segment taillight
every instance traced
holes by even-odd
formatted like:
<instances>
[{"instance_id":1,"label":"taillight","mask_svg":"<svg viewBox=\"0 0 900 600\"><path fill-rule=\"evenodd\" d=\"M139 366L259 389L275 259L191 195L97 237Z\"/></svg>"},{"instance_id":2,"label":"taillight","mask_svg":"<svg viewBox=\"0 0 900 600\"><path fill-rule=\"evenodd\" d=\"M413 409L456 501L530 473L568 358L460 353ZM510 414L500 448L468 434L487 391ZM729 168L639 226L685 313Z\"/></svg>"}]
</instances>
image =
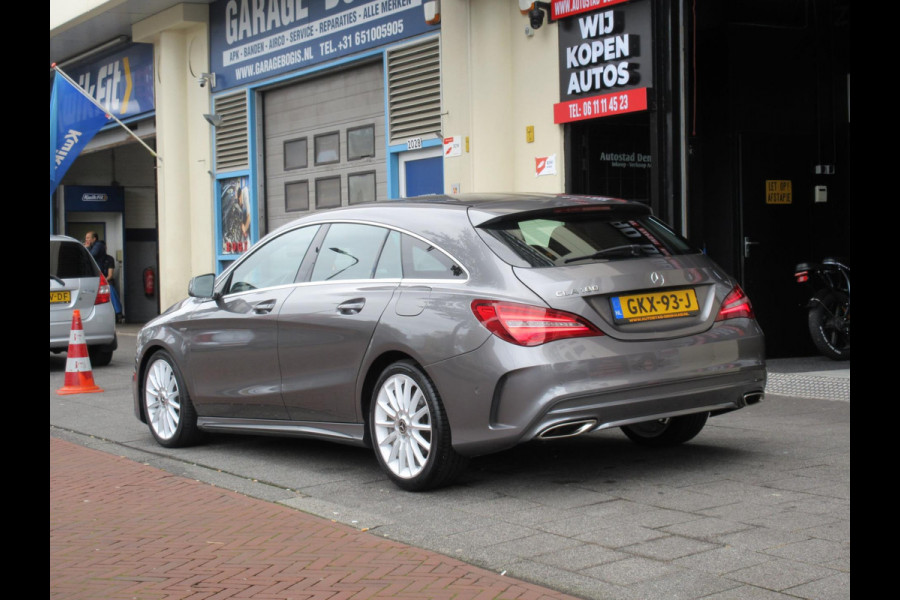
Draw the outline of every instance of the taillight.
<instances>
[{"instance_id":1,"label":"taillight","mask_svg":"<svg viewBox=\"0 0 900 600\"><path fill-rule=\"evenodd\" d=\"M795 273L795 277L798 283L803 283L808 281L809 280L809 276L808 271L800 271Z\"/></svg>"},{"instance_id":2,"label":"taillight","mask_svg":"<svg viewBox=\"0 0 900 600\"><path fill-rule=\"evenodd\" d=\"M725 298L719 311L716 321L719 321L734 318L754 318L754 313L749 299L740 286L736 284L732 290Z\"/></svg>"},{"instance_id":3,"label":"taillight","mask_svg":"<svg viewBox=\"0 0 900 600\"><path fill-rule=\"evenodd\" d=\"M95 305L106 303L110 302L110 288L107 280L102 273L100 275L98 292L95 298Z\"/></svg>"},{"instance_id":4,"label":"taillight","mask_svg":"<svg viewBox=\"0 0 900 600\"><path fill-rule=\"evenodd\" d=\"M571 313L547 308L493 300L474 300L471 305L472 311L481 323L493 334L509 342L524 346L534 346L560 339L602 335L604 334L592 324Z\"/></svg>"}]
</instances>

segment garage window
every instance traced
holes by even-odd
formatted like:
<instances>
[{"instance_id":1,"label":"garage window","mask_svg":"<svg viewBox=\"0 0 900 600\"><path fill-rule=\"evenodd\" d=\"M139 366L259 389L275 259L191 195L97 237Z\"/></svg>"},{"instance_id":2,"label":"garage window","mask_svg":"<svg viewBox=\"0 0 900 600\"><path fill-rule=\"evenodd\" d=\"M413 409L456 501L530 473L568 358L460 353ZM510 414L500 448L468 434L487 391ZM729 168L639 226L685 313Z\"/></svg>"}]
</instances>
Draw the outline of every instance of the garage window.
<instances>
[{"instance_id":1,"label":"garage window","mask_svg":"<svg viewBox=\"0 0 900 600\"><path fill-rule=\"evenodd\" d=\"M285 184L285 210L289 212L296 211L307 211L309 208L309 182L305 180L303 181L289 182Z\"/></svg>"},{"instance_id":2,"label":"garage window","mask_svg":"<svg viewBox=\"0 0 900 600\"><path fill-rule=\"evenodd\" d=\"M363 158L375 156L375 130L374 125L359 127L347 129L347 148L348 160L355 160Z\"/></svg>"},{"instance_id":3,"label":"garage window","mask_svg":"<svg viewBox=\"0 0 900 600\"><path fill-rule=\"evenodd\" d=\"M316 188L316 208L319 209L333 208L341 206L341 191L340 176L317 179L315 184Z\"/></svg>"},{"instance_id":4,"label":"garage window","mask_svg":"<svg viewBox=\"0 0 900 600\"><path fill-rule=\"evenodd\" d=\"M339 132L335 132L315 136L314 140L315 156L315 164L320 165L336 163L340 162Z\"/></svg>"},{"instance_id":5,"label":"garage window","mask_svg":"<svg viewBox=\"0 0 900 600\"><path fill-rule=\"evenodd\" d=\"M284 142L284 170L289 170L308 167L308 148L307 137L291 140Z\"/></svg>"},{"instance_id":6,"label":"garage window","mask_svg":"<svg viewBox=\"0 0 900 600\"><path fill-rule=\"evenodd\" d=\"M376 175L374 171L362 173L355 173L348 175L348 184L349 204L353 205L364 202L375 201L376 197Z\"/></svg>"}]
</instances>

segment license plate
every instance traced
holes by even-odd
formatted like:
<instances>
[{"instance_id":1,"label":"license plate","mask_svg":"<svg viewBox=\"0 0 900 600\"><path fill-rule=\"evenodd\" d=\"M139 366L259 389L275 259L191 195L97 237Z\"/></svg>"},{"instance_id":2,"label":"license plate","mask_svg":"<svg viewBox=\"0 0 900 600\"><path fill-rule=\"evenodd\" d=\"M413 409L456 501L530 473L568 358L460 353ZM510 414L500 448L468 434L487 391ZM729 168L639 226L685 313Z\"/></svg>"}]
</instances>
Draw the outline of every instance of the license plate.
<instances>
[{"instance_id":1,"label":"license plate","mask_svg":"<svg viewBox=\"0 0 900 600\"><path fill-rule=\"evenodd\" d=\"M615 321L627 323L692 316L700 312L694 288L612 297L611 302Z\"/></svg>"},{"instance_id":2,"label":"license plate","mask_svg":"<svg viewBox=\"0 0 900 600\"><path fill-rule=\"evenodd\" d=\"M71 299L70 291L49 291L50 297L50 304L59 303L69 303Z\"/></svg>"}]
</instances>

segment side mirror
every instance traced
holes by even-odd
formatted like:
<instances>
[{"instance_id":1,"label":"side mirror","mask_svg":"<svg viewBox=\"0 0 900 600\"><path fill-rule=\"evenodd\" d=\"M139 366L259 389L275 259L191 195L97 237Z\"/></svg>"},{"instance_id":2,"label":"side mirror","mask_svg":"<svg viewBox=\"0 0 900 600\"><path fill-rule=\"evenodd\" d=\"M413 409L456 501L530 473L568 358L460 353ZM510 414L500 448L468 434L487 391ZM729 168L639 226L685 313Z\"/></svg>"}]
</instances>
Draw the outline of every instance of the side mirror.
<instances>
[{"instance_id":1,"label":"side mirror","mask_svg":"<svg viewBox=\"0 0 900 600\"><path fill-rule=\"evenodd\" d=\"M192 278L189 284L188 294L192 297L210 299L215 297L214 291L215 279L215 275L210 273L198 276Z\"/></svg>"}]
</instances>

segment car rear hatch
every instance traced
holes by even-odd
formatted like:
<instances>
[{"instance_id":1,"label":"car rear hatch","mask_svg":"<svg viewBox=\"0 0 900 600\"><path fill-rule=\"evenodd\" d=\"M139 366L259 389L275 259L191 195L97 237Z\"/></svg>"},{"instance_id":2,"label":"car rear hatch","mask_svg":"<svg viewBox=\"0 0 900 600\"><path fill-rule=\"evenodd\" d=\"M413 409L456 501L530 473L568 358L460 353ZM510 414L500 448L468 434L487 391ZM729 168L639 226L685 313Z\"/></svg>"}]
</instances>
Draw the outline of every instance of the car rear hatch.
<instances>
[{"instance_id":1,"label":"car rear hatch","mask_svg":"<svg viewBox=\"0 0 900 600\"><path fill-rule=\"evenodd\" d=\"M73 311L78 308L85 318L93 308L99 285L99 270L87 250L77 242L50 240L50 319L51 327L55 324L63 324L70 327Z\"/></svg>"},{"instance_id":2,"label":"car rear hatch","mask_svg":"<svg viewBox=\"0 0 900 600\"><path fill-rule=\"evenodd\" d=\"M483 238L501 258L510 263L517 277L552 308L573 313L587 319L608 335L621 339L662 339L694 334L707 330L716 318L719 304L730 289L724 276L711 261L661 222L651 216L648 207L633 203L623 203L554 208L499 215L477 225Z\"/></svg>"}]
</instances>

